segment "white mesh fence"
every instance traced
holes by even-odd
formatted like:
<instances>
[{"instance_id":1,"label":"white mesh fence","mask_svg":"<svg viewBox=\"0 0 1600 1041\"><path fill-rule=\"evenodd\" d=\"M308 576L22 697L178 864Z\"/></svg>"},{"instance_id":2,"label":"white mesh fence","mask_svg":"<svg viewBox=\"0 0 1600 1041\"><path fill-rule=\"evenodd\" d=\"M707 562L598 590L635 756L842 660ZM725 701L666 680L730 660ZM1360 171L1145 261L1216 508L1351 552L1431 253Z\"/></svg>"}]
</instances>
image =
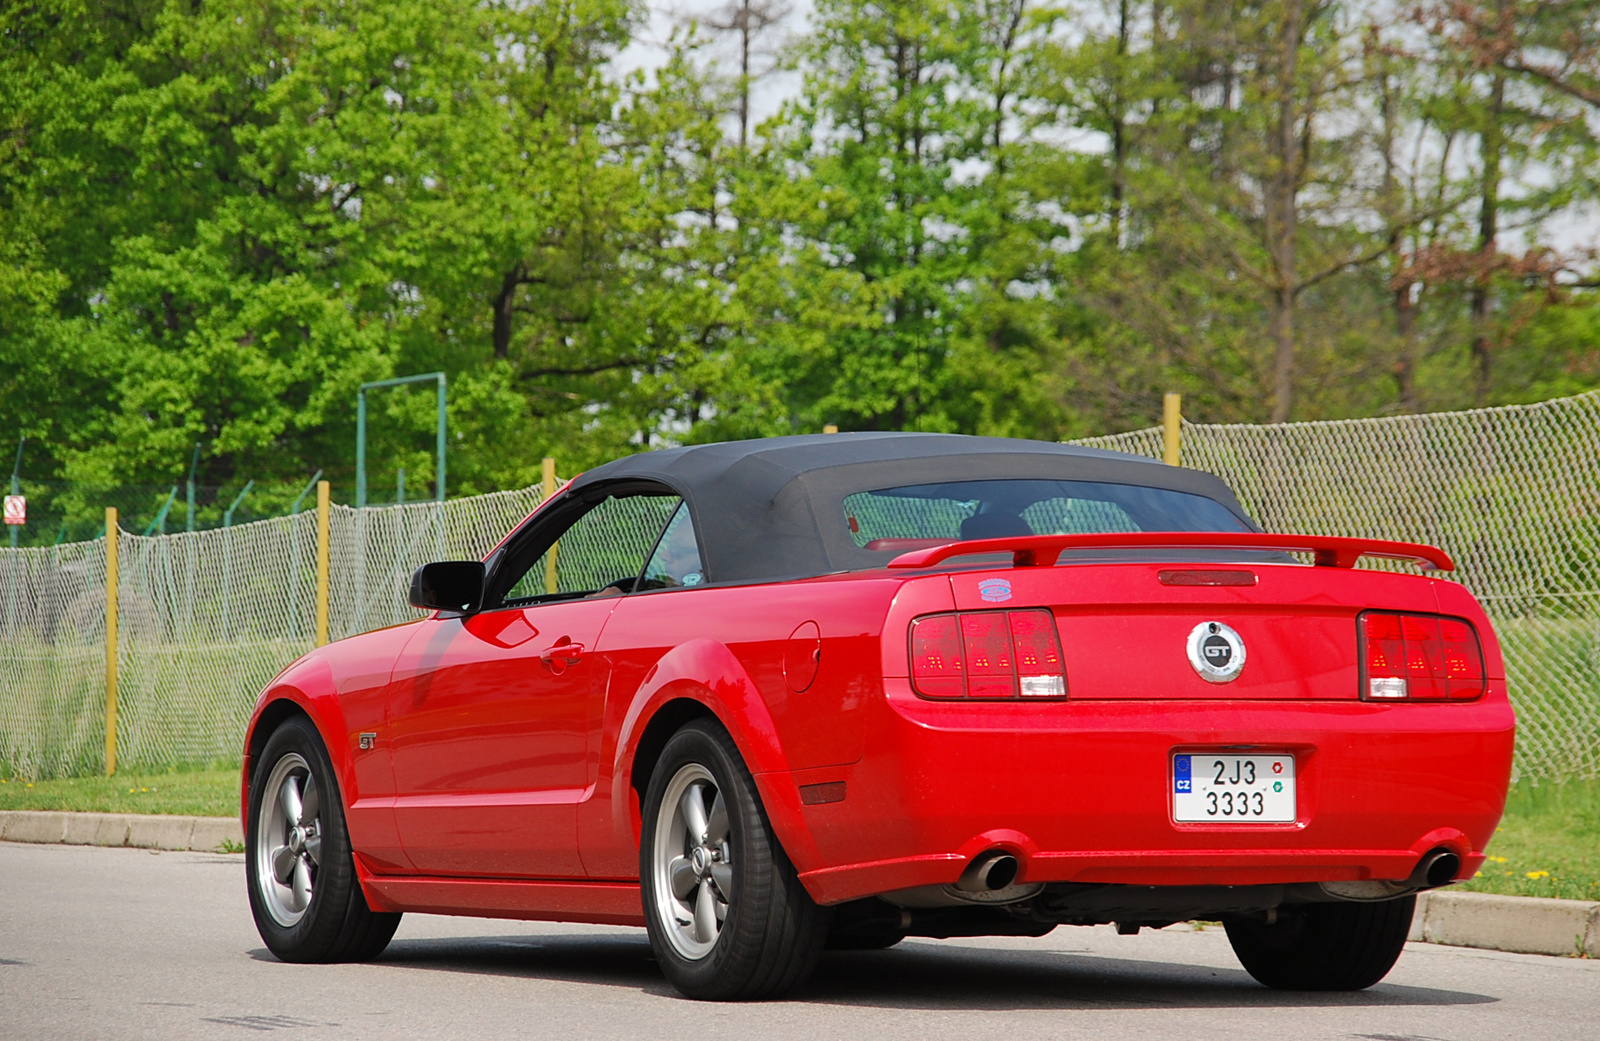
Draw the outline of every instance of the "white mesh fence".
<instances>
[{"instance_id":1,"label":"white mesh fence","mask_svg":"<svg viewBox=\"0 0 1600 1041\"><path fill-rule=\"evenodd\" d=\"M255 697L277 671L314 645L317 518L312 511L228 528L156 537L119 534L118 768L149 769L238 761L245 722ZM101 539L46 549L0 550L0 771L38 778L103 770L105 733L105 542ZM456 500L363 509L333 506L330 521L330 638L335 639L421 616L406 603L411 571L429 560L481 558L542 499L541 487Z\"/></svg>"},{"instance_id":2,"label":"white mesh fence","mask_svg":"<svg viewBox=\"0 0 1600 1041\"><path fill-rule=\"evenodd\" d=\"M1600 392L1529 406L1358 421L1257 426L1184 424L1182 462L1220 475L1267 530L1405 539L1440 545L1457 559L1460 579L1485 603L1501 637L1519 717L1518 770L1525 777L1557 779L1600 776ZM119 535L119 765L137 769L237 761L247 712L268 679L314 643L316 515L309 512L224 529L149 538ZM35 777L91 772L104 767L105 545L103 540L0 553L0 772ZM418 617L405 601L411 572L427 560L480 558L541 500L540 487L447 502L332 510L330 636L335 639ZM1160 458L1160 429L1079 442ZM612 552L567 540L559 555L598 553L592 567L573 556L560 562L563 575L601 568Z\"/></svg>"},{"instance_id":3,"label":"white mesh fence","mask_svg":"<svg viewBox=\"0 0 1600 1041\"><path fill-rule=\"evenodd\" d=\"M1531 405L1378 419L1262 426L1182 424L1182 465L1215 473L1235 490L1246 509L1269 531L1387 538L1436 544L1451 554L1460 569L1454 575L1484 603L1504 647L1510 690L1519 715L1518 774L1539 780L1600 777L1600 392ZM1076 443L1161 458L1162 430L1155 428Z\"/></svg>"}]
</instances>

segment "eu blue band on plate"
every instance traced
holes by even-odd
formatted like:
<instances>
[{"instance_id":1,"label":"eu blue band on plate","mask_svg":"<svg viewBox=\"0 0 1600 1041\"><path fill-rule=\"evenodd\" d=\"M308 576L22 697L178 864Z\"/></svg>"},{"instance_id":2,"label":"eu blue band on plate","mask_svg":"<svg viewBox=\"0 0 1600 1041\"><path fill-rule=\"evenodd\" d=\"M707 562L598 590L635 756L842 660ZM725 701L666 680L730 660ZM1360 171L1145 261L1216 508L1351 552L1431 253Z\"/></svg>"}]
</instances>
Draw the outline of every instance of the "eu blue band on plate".
<instances>
[{"instance_id":1,"label":"eu blue band on plate","mask_svg":"<svg viewBox=\"0 0 1600 1041\"><path fill-rule=\"evenodd\" d=\"M1191 763L1192 757L1187 755L1179 755L1174 757L1174 792L1188 792L1192 791L1191 776Z\"/></svg>"}]
</instances>

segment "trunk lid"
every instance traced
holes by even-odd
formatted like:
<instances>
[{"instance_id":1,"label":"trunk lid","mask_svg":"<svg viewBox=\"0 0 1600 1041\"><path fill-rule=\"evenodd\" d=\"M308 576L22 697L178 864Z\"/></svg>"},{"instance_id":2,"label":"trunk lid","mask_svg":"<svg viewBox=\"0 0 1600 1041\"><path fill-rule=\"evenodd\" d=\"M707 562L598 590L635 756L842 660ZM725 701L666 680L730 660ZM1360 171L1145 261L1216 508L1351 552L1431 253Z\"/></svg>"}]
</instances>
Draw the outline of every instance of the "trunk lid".
<instances>
[{"instance_id":1,"label":"trunk lid","mask_svg":"<svg viewBox=\"0 0 1600 1041\"><path fill-rule=\"evenodd\" d=\"M1360 693L1357 615L1368 607L1432 613L1439 610L1432 580L1414 575L1279 563L1231 563L1119 562L949 572L956 609L966 611L1046 607L1054 614L1060 636L1069 699L1357 700ZM1205 656L1205 636L1227 637L1211 629L1212 623L1235 634L1243 648L1244 666L1229 680L1207 679L1192 658ZM1232 654L1219 652L1211 640L1213 654L1225 660Z\"/></svg>"}]
</instances>

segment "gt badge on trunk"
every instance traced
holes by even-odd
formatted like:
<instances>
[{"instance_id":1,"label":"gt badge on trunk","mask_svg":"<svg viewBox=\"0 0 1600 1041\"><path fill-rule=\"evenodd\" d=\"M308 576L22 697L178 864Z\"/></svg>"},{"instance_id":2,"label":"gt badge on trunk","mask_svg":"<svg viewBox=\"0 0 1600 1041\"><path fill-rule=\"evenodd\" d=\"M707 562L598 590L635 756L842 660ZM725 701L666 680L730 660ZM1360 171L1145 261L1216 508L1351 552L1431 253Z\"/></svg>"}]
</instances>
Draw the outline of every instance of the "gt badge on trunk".
<instances>
[{"instance_id":1,"label":"gt badge on trunk","mask_svg":"<svg viewBox=\"0 0 1600 1041\"><path fill-rule=\"evenodd\" d=\"M1209 620L1194 627L1187 639L1188 659L1195 670L1203 679L1213 683L1225 683L1233 680L1241 673L1246 661L1246 649L1238 633L1226 624Z\"/></svg>"}]
</instances>

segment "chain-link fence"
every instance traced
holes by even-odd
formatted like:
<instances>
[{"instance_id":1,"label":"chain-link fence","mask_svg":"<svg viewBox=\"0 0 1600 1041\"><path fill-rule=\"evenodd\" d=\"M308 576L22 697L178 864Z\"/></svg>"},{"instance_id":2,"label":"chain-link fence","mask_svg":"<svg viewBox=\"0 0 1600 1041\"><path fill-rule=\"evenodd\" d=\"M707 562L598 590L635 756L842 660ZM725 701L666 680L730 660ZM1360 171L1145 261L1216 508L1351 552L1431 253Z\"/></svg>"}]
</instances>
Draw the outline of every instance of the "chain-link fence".
<instances>
[{"instance_id":1,"label":"chain-link fence","mask_svg":"<svg viewBox=\"0 0 1600 1041\"><path fill-rule=\"evenodd\" d=\"M1456 577L1481 600L1496 626L1505 654L1510 689L1519 714L1518 774L1537 780L1600 777L1600 392L1531 405L1376 419L1263 426L1182 424L1181 464L1217 474L1236 491L1248 511L1269 531L1400 539L1439 545L1457 561ZM1081 441L1092 446L1162 458L1161 428Z\"/></svg>"},{"instance_id":2,"label":"chain-link fence","mask_svg":"<svg viewBox=\"0 0 1600 1041\"><path fill-rule=\"evenodd\" d=\"M1267 530L1407 539L1440 545L1459 561L1458 577L1484 601L1501 636L1520 719L1518 770L1533 779L1600 776L1600 394L1596 393L1529 406L1358 421L1267 426L1183 425L1183 463L1222 476ZM118 763L140 769L236 760L246 716L256 694L277 670L313 645L315 626L316 513L309 512L216 530L164 536L119 535ZM0 772L37 777L89 772L103 768L105 684L105 544L102 539L0 553ZM480 558L541 500L541 487L445 502L331 511L331 637L335 639L418 616L405 602L410 573L427 560ZM1160 458L1161 430L1153 429L1082 442Z\"/></svg>"},{"instance_id":3,"label":"chain-link fence","mask_svg":"<svg viewBox=\"0 0 1600 1041\"><path fill-rule=\"evenodd\" d=\"M123 768L148 769L236 761L253 698L277 671L314 645L317 514L309 512L220 529L164 536L118 535L118 764ZM102 538L87 542L0 552L0 773L37 777L93 772L104 768L106 548ZM429 560L481 558L542 499L542 488L453 500L362 509L333 506L330 519L330 637L334 639L419 617L406 603L411 571Z\"/></svg>"}]
</instances>

